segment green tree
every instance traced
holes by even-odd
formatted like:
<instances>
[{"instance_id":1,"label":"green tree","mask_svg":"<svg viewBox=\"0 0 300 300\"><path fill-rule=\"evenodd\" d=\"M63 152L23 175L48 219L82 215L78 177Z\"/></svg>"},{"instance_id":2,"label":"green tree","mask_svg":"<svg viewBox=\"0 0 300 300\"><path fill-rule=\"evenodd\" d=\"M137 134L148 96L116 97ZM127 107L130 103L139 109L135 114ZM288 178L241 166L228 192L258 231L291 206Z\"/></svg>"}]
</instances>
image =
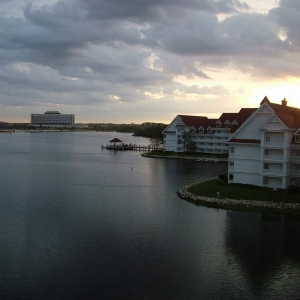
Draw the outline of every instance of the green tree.
<instances>
[{"instance_id":1,"label":"green tree","mask_svg":"<svg viewBox=\"0 0 300 300\"><path fill-rule=\"evenodd\" d=\"M191 131L183 131L181 135L181 139L179 139L178 143L182 144L185 152L187 151L192 152L196 151L196 143L192 141Z\"/></svg>"}]
</instances>

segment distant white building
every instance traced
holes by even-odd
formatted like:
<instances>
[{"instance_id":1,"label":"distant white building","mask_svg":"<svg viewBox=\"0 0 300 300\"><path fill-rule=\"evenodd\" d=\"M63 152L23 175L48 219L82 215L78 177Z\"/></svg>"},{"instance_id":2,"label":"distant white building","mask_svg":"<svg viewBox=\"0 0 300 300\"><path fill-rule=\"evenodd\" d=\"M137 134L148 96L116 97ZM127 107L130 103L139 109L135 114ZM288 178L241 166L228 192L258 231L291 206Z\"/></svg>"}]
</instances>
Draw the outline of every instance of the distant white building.
<instances>
[{"instance_id":1,"label":"distant white building","mask_svg":"<svg viewBox=\"0 0 300 300\"><path fill-rule=\"evenodd\" d=\"M287 100L282 100L282 105L271 103L266 96L261 103L259 108L238 128L228 141L229 149L228 176L229 178L229 183L240 183L275 188L286 188L292 185L300 186L300 109L287 106Z\"/></svg>"},{"instance_id":2,"label":"distant white building","mask_svg":"<svg viewBox=\"0 0 300 300\"><path fill-rule=\"evenodd\" d=\"M75 119L74 114L62 114L61 112L57 111L47 111L43 114L31 114L31 126L40 127L54 127L73 126L75 122Z\"/></svg>"},{"instance_id":3,"label":"distant white building","mask_svg":"<svg viewBox=\"0 0 300 300\"><path fill-rule=\"evenodd\" d=\"M196 152L211 153L221 154L224 153L228 153L228 146L226 142L229 138L240 126L256 109L250 108L243 108L237 113L223 113L219 119L209 119L206 117L182 115L177 115L173 120L166 128L163 132L164 136L164 143L165 151L182 152L185 150L182 141L182 133L186 131L191 133L191 138L196 147Z\"/></svg>"}]
</instances>

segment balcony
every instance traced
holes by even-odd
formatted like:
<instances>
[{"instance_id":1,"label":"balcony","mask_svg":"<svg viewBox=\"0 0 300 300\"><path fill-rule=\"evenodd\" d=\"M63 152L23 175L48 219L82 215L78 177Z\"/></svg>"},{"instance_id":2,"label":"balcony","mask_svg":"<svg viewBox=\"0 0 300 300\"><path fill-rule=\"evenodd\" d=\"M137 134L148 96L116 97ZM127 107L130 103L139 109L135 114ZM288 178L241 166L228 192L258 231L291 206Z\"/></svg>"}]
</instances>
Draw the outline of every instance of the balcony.
<instances>
[{"instance_id":1,"label":"balcony","mask_svg":"<svg viewBox=\"0 0 300 300\"><path fill-rule=\"evenodd\" d=\"M276 148L280 147L279 148L284 146L284 143L282 142L273 142L265 141L265 146L270 147L278 147Z\"/></svg>"},{"instance_id":2,"label":"balcony","mask_svg":"<svg viewBox=\"0 0 300 300\"><path fill-rule=\"evenodd\" d=\"M277 161L281 161L283 160L283 156L277 155L264 155L264 160Z\"/></svg>"},{"instance_id":3,"label":"balcony","mask_svg":"<svg viewBox=\"0 0 300 300\"><path fill-rule=\"evenodd\" d=\"M300 170L291 169L290 172L290 174L296 176L300 176Z\"/></svg>"},{"instance_id":4,"label":"balcony","mask_svg":"<svg viewBox=\"0 0 300 300\"><path fill-rule=\"evenodd\" d=\"M264 169L263 172L264 175L283 175L283 170L281 169Z\"/></svg>"},{"instance_id":5,"label":"balcony","mask_svg":"<svg viewBox=\"0 0 300 300\"><path fill-rule=\"evenodd\" d=\"M230 133L229 132L225 132L219 133L215 132L214 135L214 136L223 137L230 137Z\"/></svg>"},{"instance_id":6,"label":"balcony","mask_svg":"<svg viewBox=\"0 0 300 300\"><path fill-rule=\"evenodd\" d=\"M300 156L293 156L292 154L291 159L293 161L300 161Z\"/></svg>"}]
</instances>

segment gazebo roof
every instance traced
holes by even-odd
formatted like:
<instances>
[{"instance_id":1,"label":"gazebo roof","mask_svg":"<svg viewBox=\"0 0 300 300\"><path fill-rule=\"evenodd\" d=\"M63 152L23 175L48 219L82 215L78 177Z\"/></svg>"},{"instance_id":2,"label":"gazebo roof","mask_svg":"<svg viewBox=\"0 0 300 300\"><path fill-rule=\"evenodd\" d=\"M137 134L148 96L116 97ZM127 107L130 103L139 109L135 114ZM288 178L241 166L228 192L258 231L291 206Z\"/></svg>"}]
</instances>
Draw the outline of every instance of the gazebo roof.
<instances>
[{"instance_id":1,"label":"gazebo roof","mask_svg":"<svg viewBox=\"0 0 300 300\"><path fill-rule=\"evenodd\" d=\"M121 143L124 141L119 140L121 139L115 138L111 140L108 142L113 143Z\"/></svg>"}]
</instances>

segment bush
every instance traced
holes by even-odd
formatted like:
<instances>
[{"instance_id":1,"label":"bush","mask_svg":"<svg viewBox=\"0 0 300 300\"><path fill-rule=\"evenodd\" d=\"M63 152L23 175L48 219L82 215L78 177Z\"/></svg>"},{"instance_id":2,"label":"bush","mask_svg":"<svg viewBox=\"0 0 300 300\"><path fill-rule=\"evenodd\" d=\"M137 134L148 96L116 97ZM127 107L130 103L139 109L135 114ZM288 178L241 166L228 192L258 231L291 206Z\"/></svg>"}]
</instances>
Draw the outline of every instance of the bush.
<instances>
[{"instance_id":1,"label":"bush","mask_svg":"<svg viewBox=\"0 0 300 300\"><path fill-rule=\"evenodd\" d=\"M288 190L291 192L300 193L300 186L290 185L292 186L289 186Z\"/></svg>"},{"instance_id":2,"label":"bush","mask_svg":"<svg viewBox=\"0 0 300 300\"><path fill-rule=\"evenodd\" d=\"M226 174L221 174L220 176L219 174L219 179L221 184L224 183L226 183L227 185L228 181L228 175Z\"/></svg>"}]
</instances>

